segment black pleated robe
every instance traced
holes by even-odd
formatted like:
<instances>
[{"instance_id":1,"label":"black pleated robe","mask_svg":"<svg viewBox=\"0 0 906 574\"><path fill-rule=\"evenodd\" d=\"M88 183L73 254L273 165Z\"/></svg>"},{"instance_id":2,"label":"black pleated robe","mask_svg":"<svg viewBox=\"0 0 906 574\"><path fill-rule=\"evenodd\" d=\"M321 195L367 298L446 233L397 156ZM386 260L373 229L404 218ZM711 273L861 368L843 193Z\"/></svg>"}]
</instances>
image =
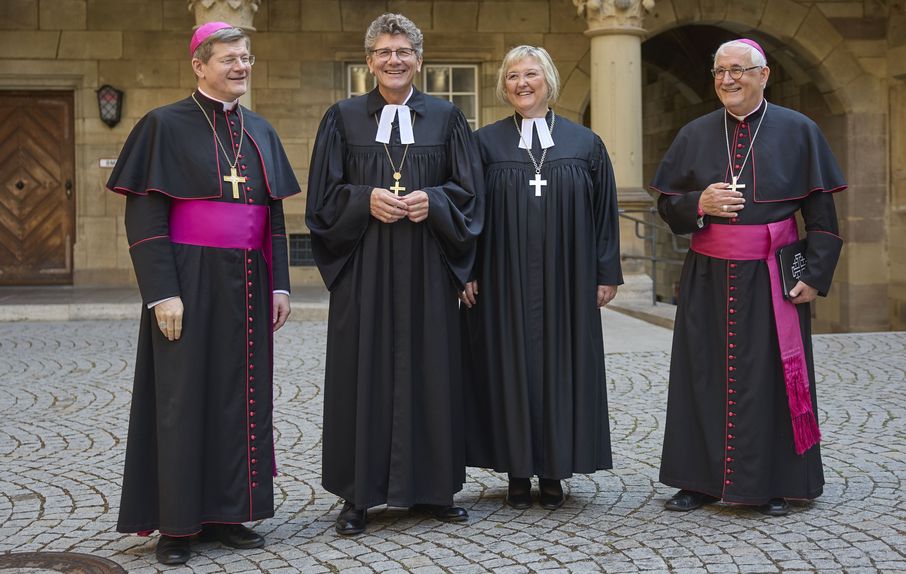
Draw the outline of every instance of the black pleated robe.
<instances>
[{"instance_id":1,"label":"black pleated robe","mask_svg":"<svg viewBox=\"0 0 906 574\"><path fill-rule=\"evenodd\" d=\"M461 360L457 296L471 272L482 215L481 166L469 126L459 110L450 103L415 91L407 104L414 113L414 137L401 170L405 193L424 189L430 202L427 220L415 224L406 219L387 225L370 216L369 198L374 187L390 188L393 174L384 145L375 142L376 118L385 103L376 89L369 94L338 102L327 111L319 129L311 161L306 220L311 232L314 257L330 294L324 404L323 453L323 488L362 508L383 504L407 508L416 504L450 504L465 480L462 427ZM398 126L394 124L388 149L399 168L406 147L400 144Z\"/></svg>"},{"instance_id":2,"label":"black pleated robe","mask_svg":"<svg viewBox=\"0 0 906 574\"><path fill-rule=\"evenodd\" d=\"M479 250L477 305L462 310L469 373L466 379L466 409L467 465L507 472L516 477L539 476L556 480L612 467L601 315L596 303L597 285L622 285L616 188L612 167L604 145L592 131L558 116L552 134L556 146L548 149L540 174L547 183L538 198L529 182L536 172L526 150L517 147L519 136L512 115L477 131L477 137L485 170L486 220ZM534 158L539 161L543 152L534 137Z\"/></svg>"},{"instance_id":3,"label":"black pleated robe","mask_svg":"<svg viewBox=\"0 0 906 574\"><path fill-rule=\"evenodd\" d=\"M133 128L106 186L127 196L125 223L133 264L143 301L121 502L117 530L121 532L146 532L157 530L166 535L188 535L199 531L203 523L239 523L273 516L272 340L272 289L290 290L282 199L301 191L274 129L255 113L243 108L245 130L237 170L248 181L240 186L240 199L233 199L232 184L222 181L230 168L197 104L188 99L151 111ZM172 200L238 203L269 206L273 261L272 282L262 250L220 248L171 243L169 236L169 209ZM221 141L230 153L239 142L239 115L196 92L196 98L215 125ZM184 305L182 339L172 343L159 331L153 310L147 304L179 295Z\"/></svg>"},{"instance_id":4,"label":"black pleated robe","mask_svg":"<svg viewBox=\"0 0 906 574\"><path fill-rule=\"evenodd\" d=\"M812 500L822 493L824 481L819 444L800 455L795 453L791 422L771 300L771 281L765 261L734 261L709 257L689 250L682 270L670 372L666 425L659 481L674 487L705 493L732 503L760 505L775 497ZM746 202L736 221L705 216L704 225L751 225L782 221L798 212L806 230L808 265L800 279L826 296L842 246L832 193L847 187L826 141L816 124L798 112L764 102L761 107L741 122L727 113L727 131L734 172L738 175ZM677 234L697 232L697 204L702 191L713 182L730 181L723 108L697 119L682 128L662 161L650 188L659 192L658 207L663 218ZM798 305L798 310L814 412L818 416L811 338L809 305ZM755 143L744 169L742 164L754 138Z\"/></svg>"}]
</instances>

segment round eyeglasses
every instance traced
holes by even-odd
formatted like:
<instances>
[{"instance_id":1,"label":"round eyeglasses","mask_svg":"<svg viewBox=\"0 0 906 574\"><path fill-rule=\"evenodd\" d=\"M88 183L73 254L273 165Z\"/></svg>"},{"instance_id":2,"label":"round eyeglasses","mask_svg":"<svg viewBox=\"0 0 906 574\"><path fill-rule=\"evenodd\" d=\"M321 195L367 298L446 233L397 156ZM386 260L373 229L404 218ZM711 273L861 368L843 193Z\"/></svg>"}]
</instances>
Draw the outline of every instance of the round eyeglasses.
<instances>
[{"instance_id":1,"label":"round eyeglasses","mask_svg":"<svg viewBox=\"0 0 906 574\"><path fill-rule=\"evenodd\" d=\"M753 66L746 68L739 66L733 66L729 68L714 68L710 70L712 75L715 79L722 80L727 73L728 73L733 80L738 80L747 72L764 66Z\"/></svg>"}]
</instances>

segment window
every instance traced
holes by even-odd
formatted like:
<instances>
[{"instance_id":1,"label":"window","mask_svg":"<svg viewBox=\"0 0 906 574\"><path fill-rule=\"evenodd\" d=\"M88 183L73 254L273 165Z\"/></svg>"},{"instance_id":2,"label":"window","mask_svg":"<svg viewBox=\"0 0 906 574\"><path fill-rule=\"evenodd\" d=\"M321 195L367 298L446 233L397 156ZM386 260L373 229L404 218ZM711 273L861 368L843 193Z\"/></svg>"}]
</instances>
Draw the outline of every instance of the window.
<instances>
[{"instance_id":1,"label":"window","mask_svg":"<svg viewBox=\"0 0 906 574\"><path fill-rule=\"evenodd\" d=\"M416 77L414 82L417 88L425 93L450 101L461 110L473 130L478 128L478 66L466 64L424 64L421 72ZM347 97L364 94L375 87L375 80L365 64L347 64Z\"/></svg>"},{"instance_id":2,"label":"window","mask_svg":"<svg viewBox=\"0 0 906 574\"><path fill-rule=\"evenodd\" d=\"M315 262L313 256L311 245L311 236L308 234L289 234L289 262L290 266L314 266Z\"/></svg>"}]
</instances>

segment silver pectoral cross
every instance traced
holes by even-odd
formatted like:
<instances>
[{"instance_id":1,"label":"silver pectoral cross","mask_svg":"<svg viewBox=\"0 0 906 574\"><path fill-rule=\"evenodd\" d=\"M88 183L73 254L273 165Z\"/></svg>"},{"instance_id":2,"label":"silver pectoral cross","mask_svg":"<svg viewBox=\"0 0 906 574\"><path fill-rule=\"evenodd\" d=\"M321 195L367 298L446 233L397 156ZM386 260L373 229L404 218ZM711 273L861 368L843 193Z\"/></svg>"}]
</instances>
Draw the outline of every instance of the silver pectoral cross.
<instances>
[{"instance_id":1,"label":"silver pectoral cross","mask_svg":"<svg viewBox=\"0 0 906 574\"><path fill-rule=\"evenodd\" d=\"M745 188L747 186L744 184L738 184L737 182L739 178L739 176L731 176L732 182L733 183L729 184L729 189L733 191L737 191L741 188Z\"/></svg>"},{"instance_id":2,"label":"silver pectoral cross","mask_svg":"<svg viewBox=\"0 0 906 574\"><path fill-rule=\"evenodd\" d=\"M530 185L535 187L535 197L541 197L541 188L547 185L547 180L541 180L540 171L536 171L534 179L529 181Z\"/></svg>"}]
</instances>

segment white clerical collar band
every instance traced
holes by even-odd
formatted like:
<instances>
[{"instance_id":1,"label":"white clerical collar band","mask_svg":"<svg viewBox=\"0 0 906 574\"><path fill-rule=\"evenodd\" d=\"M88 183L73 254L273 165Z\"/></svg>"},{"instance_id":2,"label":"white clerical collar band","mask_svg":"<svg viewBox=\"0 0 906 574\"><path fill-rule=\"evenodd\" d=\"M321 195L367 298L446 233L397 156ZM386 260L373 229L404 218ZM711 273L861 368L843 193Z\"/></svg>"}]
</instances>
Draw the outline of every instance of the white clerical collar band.
<instances>
[{"instance_id":1,"label":"white clerical collar band","mask_svg":"<svg viewBox=\"0 0 906 574\"><path fill-rule=\"evenodd\" d=\"M410 108L406 105L402 105L386 104L382 110L375 141L386 144L390 142L390 138L392 123L395 117L399 117L400 140L402 144L411 144L415 142L414 138Z\"/></svg>"},{"instance_id":2,"label":"white clerical collar band","mask_svg":"<svg viewBox=\"0 0 906 574\"><path fill-rule=\"evenodd\" d=\"M522 123L522 130L518 148L532 150L533 138L533 133L536 128L540 145L543 150L555 146L549 128L544 118L523 118Z\"/></svg>"},{"instance_id":3,"label":"white clerical collar band","mask_svg":"<svg viewBox=\"0 0 906 574\"><path fill-rule=\"evenodd\" d=\"M762 99L753 111L749 113L742 116L738 116L727 110L728 113L732 116L738 121L742 122L746 120L746 118L759 111L764 103L764 97Z\"/></svg>"},{"instance_id":4,"label":"white clerical collar band","mask_svg":"<svg viewBox=\"0 0 906 574\"><path fill-rule=\"evenodd\" d=\"M216 99L204 92L201 88L197 88L198 92L208 99L223 105L223 111L230 111L234 109L238 104L239 100L237 99L232 102L226 102Z\"/></svg>"}]
</instances>

